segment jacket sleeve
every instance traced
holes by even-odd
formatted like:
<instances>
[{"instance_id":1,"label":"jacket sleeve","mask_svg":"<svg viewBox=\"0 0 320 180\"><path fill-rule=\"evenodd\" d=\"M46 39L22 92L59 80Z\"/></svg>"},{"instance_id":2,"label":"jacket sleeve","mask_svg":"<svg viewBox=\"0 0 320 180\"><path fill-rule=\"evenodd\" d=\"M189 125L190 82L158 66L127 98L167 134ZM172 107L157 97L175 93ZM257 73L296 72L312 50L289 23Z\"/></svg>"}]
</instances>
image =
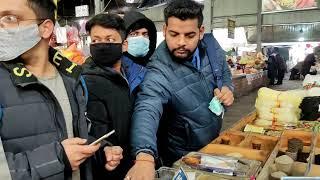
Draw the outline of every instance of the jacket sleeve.
<instances>
[{"instance_id":1,"label":"jacket sleeve","mask_svg":"<svg viewBox=\"0 0 320 180\"><path fill-rule=\"evenodd\" d=\"M222 60L223 62L222 66L223 82L223 86L227 86L233 93L234 90L234 86L232 80L232 75L230 69L226 60L225 61L225 56L222 56Z\"/></svg>"},{"instance_id":2,"label":"jacket sleeve","mask_svg":"<svg viewBox=\"0 0 320 180\"><path fill-rule=\"evenodd\" d=\"M138 94L132 119L131 138L132 151L134 156L143 151L153 155L154 157L158 157L157 144L157 138L156 136L159 124L163 111L163 106L168 103L171 98L170 90L170 86L168 81L164 73L157 69L149 67L143 83L140 85L141 90Z\"/></svg>"},{"instance_id":3,"label":"jacket sleeve","mask_svg":"<svg viewBox=\"0 0 320 180\"><path fill-rule=\"evenodd\" d=\"M61 176L61 178L64 178L64 171L65 167L64 158L64 151L62 146L58 141L53 143L41 146L31 151L28 151L15 154L10 152L5 152L6 157L8 165L10 170L11 176L13 180L25 180L42 179L55 176Z\"/></svg>"}]
</instances>

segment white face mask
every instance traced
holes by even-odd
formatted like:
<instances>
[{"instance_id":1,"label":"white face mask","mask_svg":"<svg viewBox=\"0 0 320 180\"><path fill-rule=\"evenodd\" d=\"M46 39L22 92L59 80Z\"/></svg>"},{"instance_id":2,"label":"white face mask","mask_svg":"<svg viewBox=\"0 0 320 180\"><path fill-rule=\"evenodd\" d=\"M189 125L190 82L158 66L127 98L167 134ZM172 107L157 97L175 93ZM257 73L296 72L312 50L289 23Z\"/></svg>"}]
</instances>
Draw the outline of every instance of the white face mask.
<instances>
[{"instance_id":1,"label":"white face mask","mask_svg":"<svg viewBox=\"0 0 320 180\"><path fill-rule=\"evenodd\" d=\"M8 29L0 28L0 61L9 61L14 59L31 49L40 42L41 38L39 34L38 24L32 24L34 25L30 25L17 28L12 28Z\"/></svg>"}]
</instances>

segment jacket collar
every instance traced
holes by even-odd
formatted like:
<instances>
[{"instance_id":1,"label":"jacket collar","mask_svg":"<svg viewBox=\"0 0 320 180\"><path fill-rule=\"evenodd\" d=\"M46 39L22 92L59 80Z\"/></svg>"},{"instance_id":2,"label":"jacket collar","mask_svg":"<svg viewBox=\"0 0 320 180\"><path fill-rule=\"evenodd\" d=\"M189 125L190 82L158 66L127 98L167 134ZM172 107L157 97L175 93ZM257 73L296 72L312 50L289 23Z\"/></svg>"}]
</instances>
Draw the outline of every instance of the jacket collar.
<instances>
[{"instance_id":1,"label":"jacket collar","mask_svg":"<svg viewBox=\"0 0 320 180\"><path fill-rule=\"evenodd\" d=\"M11 61L5 62L1 62L2 65L7 69L8 69L11 75L13 83L17 86L21 86L24 87L30 84L34 84L38 82L37 78L29 71L25 68L24 64L22 64L18 57L17 59ZM50 47L49 52L49 61L56 67L59 72L78 81L82 70L81 66L80 66L75 63L70 61L66 58L58 51Z\"/></svg>"},{"instance_id":2,"label":"jacket collar","mask_svg":"<svg viewBox=\"0 0 320 180\"><path fill-rule=\"evenodd\" d=\"M127 86L129 85L122 65L121 69L122 73L119 73L117 72L113 69L109 67L105 67L97 65L93 60L92 57L88 57L85 64L83 66L83 75L90 75L101 76L106 78L116 83L123 83Z\"/></svg>"}]
</instances>

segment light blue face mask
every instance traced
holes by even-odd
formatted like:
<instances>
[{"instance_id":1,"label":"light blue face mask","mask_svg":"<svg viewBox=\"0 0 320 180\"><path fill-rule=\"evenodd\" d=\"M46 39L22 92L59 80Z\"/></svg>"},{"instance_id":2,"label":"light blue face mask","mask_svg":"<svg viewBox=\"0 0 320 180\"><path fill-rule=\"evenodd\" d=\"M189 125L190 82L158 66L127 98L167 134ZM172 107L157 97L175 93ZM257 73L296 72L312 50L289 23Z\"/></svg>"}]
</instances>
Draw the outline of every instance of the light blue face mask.
<instances>
[{"instance_id":1,"label":"light blue face mask","mask_svg":"<svg viewBox=\"0 0 320 180\"><path fill-rule=\"evenodd\" d=\"M137 36L139 37L129 37L127 38L128 44L128 53L135 57L143 57L147 55L149 51L150 40L149 39L142 36Z\"/></svg>"},{"instance_id":2,"label":"light blue face mask","mask_svg":"<svg viewBox=\"0 0 320 180\"><path fill-rule=\"evenodd\" d=\"M13 29L8 29L0 28L0 61L9 61L14 59L26 52L32 48L37 44L40 42L41 38L39 34L38 26L37 24L34 24L30 25Z\"/></svg>"},{"instance_id":3,"label":"light blue face mask","mask_svg":"<svg viewBox=\"0 0 320 180\"><path fill-rule=\"evenodd\" d=\"M224 115L224 108L221 104L219 100L215 97L214 97L209 104L209 108L212 112L218 116L220 116L222 114L223 117Z\"/></svg>"}]
</instances>

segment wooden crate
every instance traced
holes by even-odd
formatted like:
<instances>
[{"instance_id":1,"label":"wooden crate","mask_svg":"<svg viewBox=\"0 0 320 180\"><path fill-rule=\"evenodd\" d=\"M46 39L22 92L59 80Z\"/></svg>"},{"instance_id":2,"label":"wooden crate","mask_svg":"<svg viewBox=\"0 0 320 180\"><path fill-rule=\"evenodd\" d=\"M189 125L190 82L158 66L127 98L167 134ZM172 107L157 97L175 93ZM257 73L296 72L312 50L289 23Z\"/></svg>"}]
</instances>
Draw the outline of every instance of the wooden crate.
<instances>
[{"instance_id":1,"label":"wooden crate","mask_svg":"<svg viewBox=\"0 0 320 180\"><path fill-rule=\"evenodd\" d=\"M271 152L272 152L278 141L278 137L273 137L255 134L251 134L233 131L226 131L213 141L205 147L200 150L200 152L212 154L226 155L232 153L240 153L244 158L252 160L256 160L260 161L264 164L267 160ZM261 142L261 146L260 150L253 149L252 142L257 141ZM229 145L221 144L226 136L230 141Z\"/></svg>"},{"instance_id":2,"label":"wooden crate","mask_svg":"<svg viewBox=\"0 0 320 180\"><path fill-rule=\"evenodd\" d=\"M260 141L262 144L261 150L266 150L271 152L273 150L277 143L279 139L278 137L267 136L253 133L246 133L234 131L227 131L223 133L217 138L213 141L212 140L211 144L223 144L224 139L230 139L230 144L228 145L241 147L245 148L252 149L252 143L256 141Z\"/></svg>"},{"instance_id":3,"label":"wooden crate","mask_svg":"<svg viewBox=\"0 0 320 180\"><path fill-rule=\"evenodd\" d=\"M247 124L252 124L257 117L257 112L255 111L251 113L242 118L229 129L231 131L238 131L243 132L244 129Z\"/></svg>"},{"instance_id":4,"label":"wooden crate","mask_svg":"<svg viewBox=\"0 0 320 180\"><path fill-rule=\"evenodd\" d=\"M187 165L181 159L174 163L173 167L177 169L181 167L187 171L193 171L200 174L197 178L197 180L246 180L250 178L251 177L238 177L225 175L212 173L199 170L193 168ZM252 160L242 159L240 158L241 161L244 162L250 166L249 170L246 172L251 175L256 176L261 168L261 162ZM190 152L189 154L184 157L191 156L192 156L198 152ZM217 155L219 154L215 154L213 155Z\"/></svg>"},{"instance_id":5,"label":"wooden crate","mask_svg":"<svg viewBox=\"0 0 320 180\"><path fill-rule=\"evenodd\" d=\"M275 163L274 162L277 156L280 151L285 152L288 148L288 140L292 138L297 138L302 140L304 144L304 150L302 151L311 152L311 157L312 156L316 154L320 154L320 136L318 136L316 146L312 150L310 146L311 144L312 134L311 132L292 130L287 130L285 131L284 131L279 141L274 150L269 157L269 158L260 172L257 178L257 180L267 180L269 179L270 171L270 166ZM294 176L301 176L305 171L307 165L306 163L298 162L294 162L294 165L292 171ZM311 177L320 176L320 166L318 165L313 164L310 173L307 175Z\"/></svg>"}]
</instances>

